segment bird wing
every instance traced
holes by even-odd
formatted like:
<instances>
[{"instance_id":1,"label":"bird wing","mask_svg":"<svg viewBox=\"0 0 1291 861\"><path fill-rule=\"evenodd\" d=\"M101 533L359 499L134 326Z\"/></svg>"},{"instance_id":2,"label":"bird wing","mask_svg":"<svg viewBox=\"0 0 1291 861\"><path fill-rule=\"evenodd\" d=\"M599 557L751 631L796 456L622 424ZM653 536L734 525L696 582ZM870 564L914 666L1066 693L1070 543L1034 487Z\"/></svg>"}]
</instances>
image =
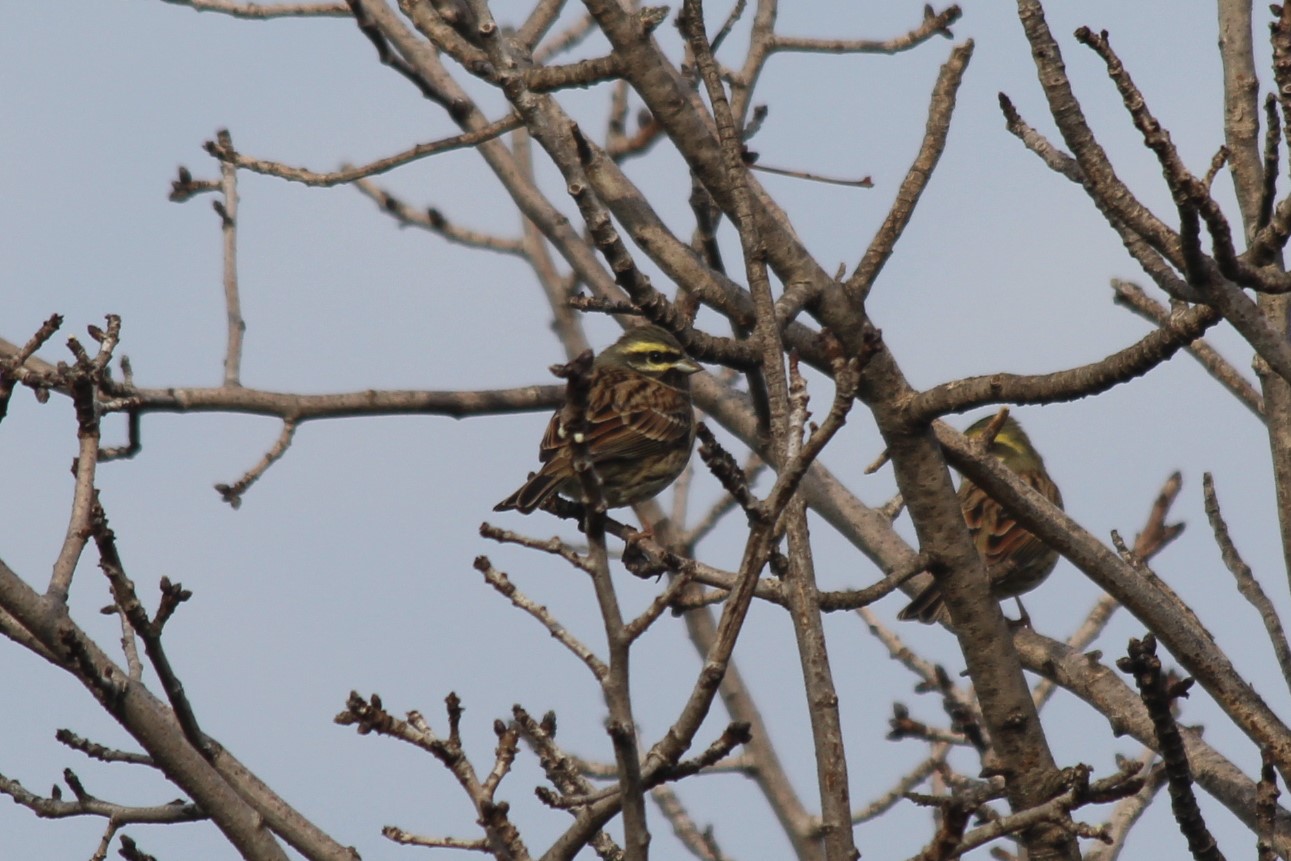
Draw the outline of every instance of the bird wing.
<instances>
[{"instance_id":1,"label":"bird wing","mask_svg":"<svg viewBox=\"0 0 1291 861\"><path fill-rule=\"evenodd\" d=\"M1022 568L1047 553L1047 547L1029 531L1019 524L974 483L966 479L961 484L959 496L966 523L972 532L979 552L990 569L1007 561L1011 568ZM1018 473L1023 481L1060 507L1062 503L1061 494L1051 480L1041 472Z\"/></svg>"},{"instance_id":2,"label":"bird wing","mask_svg":"<svg viewBox=\"0 0 1291 861\"><path fill-rule=\"evenodd\" d=\"M589 425L588 443L594 462L634 458L657 451L659 447L686 440L692 430L689 401L670 387L631 371L614 368L596 370L589 396L587 418ZM540 458L545 464L565 451L559 412L550 421L540 447Z\"/></svg>"}]
</instances>

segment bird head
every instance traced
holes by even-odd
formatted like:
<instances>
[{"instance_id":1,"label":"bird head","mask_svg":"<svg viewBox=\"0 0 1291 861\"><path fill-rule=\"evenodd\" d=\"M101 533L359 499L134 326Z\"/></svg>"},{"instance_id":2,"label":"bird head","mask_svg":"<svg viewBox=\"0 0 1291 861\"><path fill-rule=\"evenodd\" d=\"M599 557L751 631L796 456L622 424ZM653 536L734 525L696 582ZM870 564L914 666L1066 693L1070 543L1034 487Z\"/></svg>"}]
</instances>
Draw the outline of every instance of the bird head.
<instances>
[{"instance_id":1,"label":"bird head","mask_svg":"<svg viewBox=\"0 0 1291 861\"><path fill-rule=\"evenodd\" d=\"M650 325L629 330L614 344L604 350L595 360L595 366L600 368L611 367L626 368L649 377L678 381L700 370L700 366L687 356L673 335L660 327Z\"/></svg>"},{"instance_id":2,"label":"bird head","mask_svg":"<svg viewBox=\"0 0 1291 861\"><path fill-rule=\"evenodd\" d=\"M1032 445L1028 437L1014 417L1010 416L1005 419L990 447L990 453L999 459L1014 472L1024 472L1044 469L1042 458ZM995 416L988 416L974 423L964 432L966 437L973 438L981 437Z\"/></svg>"}]
</instances>

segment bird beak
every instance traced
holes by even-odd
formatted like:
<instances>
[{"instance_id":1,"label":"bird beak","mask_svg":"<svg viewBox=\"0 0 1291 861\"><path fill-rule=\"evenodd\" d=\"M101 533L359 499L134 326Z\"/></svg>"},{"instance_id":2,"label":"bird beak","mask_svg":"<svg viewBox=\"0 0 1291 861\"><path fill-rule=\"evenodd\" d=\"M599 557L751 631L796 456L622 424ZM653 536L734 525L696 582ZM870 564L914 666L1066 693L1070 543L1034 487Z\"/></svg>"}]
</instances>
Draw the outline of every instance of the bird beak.
<instances>
[{"instance_id":1,"label":"bird beak","mask_svg":"<svg viewBox=\"0 0 1291 861\"><path fill-rule=\"evenodd\" d=\"M676 363L673 367L673 370L680 371L688 375L701 371L702 367L688 357Z\"/></svg>"}]
</instances>

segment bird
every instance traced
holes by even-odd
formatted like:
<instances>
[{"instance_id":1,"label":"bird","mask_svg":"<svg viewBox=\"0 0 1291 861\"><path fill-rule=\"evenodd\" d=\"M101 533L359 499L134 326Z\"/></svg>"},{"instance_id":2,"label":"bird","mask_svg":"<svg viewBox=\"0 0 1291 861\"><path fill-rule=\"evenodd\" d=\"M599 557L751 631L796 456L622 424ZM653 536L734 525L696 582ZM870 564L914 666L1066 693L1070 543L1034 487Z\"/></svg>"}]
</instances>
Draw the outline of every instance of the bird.
<instances>
[{"instance_id":1,"label":"bird","mask_svg":"<svg viewBox=\"0 0 1291 861\"><path fill-rule=\"evenodd\" d=\"M702 368L687 355L673 334L656 325L645 325L631 329L593 360L586 415L588 424L587 451L601 484L604 501L609 508L628 506L653 498L678 477L689 461L695 437L695 423L688 377ZM495 506L494 511L517 510L528 515L556 493L575 499L581 498L581 486L573 466L572 439L563 426L559 409L550 419L539 448L540 467L520 488Z\"/></svg>"},{"instance_id":2,"label":"bird","mask_svg":"<svg viewBox=\"0 0 1291 861\"><path fill-rule=\"evenodd\" d=\"M973 541L986 566L992 598L1000 599L1018 596L1038 586L1056 566L1059 554L1017 523L1012 514L969 479L962 478L958 493L961 509ZM1059 508L1063 507L1061 493L1046 471L1043 460L1015 418L1006 417L988 450L1028 485ZM934 579L897 615L900 620L916 619L924 624L948 620L940 584ZM989 416L974 423L964 433L970 439L982 436L995 417Z\"/></svg>"}]
</instances>

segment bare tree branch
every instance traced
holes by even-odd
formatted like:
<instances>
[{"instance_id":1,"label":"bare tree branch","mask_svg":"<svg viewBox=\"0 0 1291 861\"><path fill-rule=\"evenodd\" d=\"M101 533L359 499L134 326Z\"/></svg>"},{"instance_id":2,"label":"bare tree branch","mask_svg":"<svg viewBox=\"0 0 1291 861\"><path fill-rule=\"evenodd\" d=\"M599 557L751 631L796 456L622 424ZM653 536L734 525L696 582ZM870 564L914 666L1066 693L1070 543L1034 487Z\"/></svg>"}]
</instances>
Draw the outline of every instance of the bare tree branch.
<instances>
[{"instance_id":1,"label":"bare tree branch","mask_svg":"<svg viewBox=\"0 0 1291 861\"><path fill-rule=\"evenodd\" d=\"M1230 535L1219 505L1211 473L1204 473L1203 478L1203 490L1205 502L1205 509L1225 564L1234 577L1239 591L1260 615L1288 689L1291 689L1291 647L1277 611L1246 563L1242 559Z\"/></svg>"}]
</instances>

